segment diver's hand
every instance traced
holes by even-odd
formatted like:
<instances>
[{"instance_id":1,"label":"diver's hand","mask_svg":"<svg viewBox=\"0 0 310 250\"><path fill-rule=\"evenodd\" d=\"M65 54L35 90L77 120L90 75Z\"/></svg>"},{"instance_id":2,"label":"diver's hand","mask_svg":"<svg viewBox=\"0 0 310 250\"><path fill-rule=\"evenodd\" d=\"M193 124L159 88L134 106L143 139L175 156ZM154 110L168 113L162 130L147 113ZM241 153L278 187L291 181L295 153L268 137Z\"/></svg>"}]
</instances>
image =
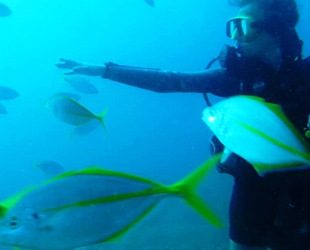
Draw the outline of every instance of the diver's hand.
<instances>
[{"instance_id":1,"label":"diver's hand","mask_svg":"<svg viewBox=\"0 0 310 250\"><path fill-rule=\"evenodd\" d=\"M65 73L65 75L71 75L78 74L92 76L103 76L105 72L106 68L104 65L100 66L86 65L82 65L84 66L73 67L71 71Z\"/></svg>"},{"instance_id":2,"label":"diver's hand","mask_svg":"<svg viewBox=\"0 0 310 250\"><path fill-rule=\"evenodd\" d=\"M75 61L61 58L59 59L60 63L55 64L56 67L63 69L73 69L75 67L84 65L81 63L79 63Z\"/></svg>"},{"instance_id":3,"label":"diver's hand","mask_svg":"<svg viewBox=\"0 0 310 250\"><path fill-rule=\"evenodd\" d=\"M78 74L92 76L103 76L106 70L106 67L103 65L98 66L79 63L75 61L64 59L60 59L61 63L56 64L56 67L64 69L71 69L71 71L65 72L65 75L71 75Z\"/></svg>"}]
</instances>

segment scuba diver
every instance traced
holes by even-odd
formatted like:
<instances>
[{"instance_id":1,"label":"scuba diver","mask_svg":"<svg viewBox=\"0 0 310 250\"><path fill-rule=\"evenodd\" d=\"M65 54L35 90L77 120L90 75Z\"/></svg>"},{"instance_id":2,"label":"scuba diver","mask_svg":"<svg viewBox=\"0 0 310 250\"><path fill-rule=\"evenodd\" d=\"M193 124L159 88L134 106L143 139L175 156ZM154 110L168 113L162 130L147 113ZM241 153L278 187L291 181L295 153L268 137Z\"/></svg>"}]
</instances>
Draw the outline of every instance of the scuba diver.
<instances>
[{"instance_id":1,"label":"scuba diver","mask_svg":"<svg viewBox=\"0 0 310 250\"><path fill-rule=\"evenodd\" d=\"M162 93L171 92L185 92L210 93L223 97L227 97L235 95L252 95L262 97L267 101L281 105L285 114L307 140L310 133L308 117L310 113L310 58L302 59L302 42L299 38L295 28L300 17L295 0L229 0L230 4L239 7L238 15L227 21L226 33L235 43L234 47L225 45L219 56L220 68L204 70L197 72L172 72L155 69L131 67L108 63L99 66L83 64L72 60L62 59L55 65L59 68L70 70L67 74L82 74L92 76L98 76L129 85ZM229 219L230 250L265 250L269 248L275 250L310 250L310 170L298 170L286 172L271 173L261 177L257 174L252 166L239 156L232 154L228 159L218 165L218 171L234 176L234 185L230 204ZM211 141L214 153L221 152L223 146L214 136Z\"/></svg>"}]
</instances>

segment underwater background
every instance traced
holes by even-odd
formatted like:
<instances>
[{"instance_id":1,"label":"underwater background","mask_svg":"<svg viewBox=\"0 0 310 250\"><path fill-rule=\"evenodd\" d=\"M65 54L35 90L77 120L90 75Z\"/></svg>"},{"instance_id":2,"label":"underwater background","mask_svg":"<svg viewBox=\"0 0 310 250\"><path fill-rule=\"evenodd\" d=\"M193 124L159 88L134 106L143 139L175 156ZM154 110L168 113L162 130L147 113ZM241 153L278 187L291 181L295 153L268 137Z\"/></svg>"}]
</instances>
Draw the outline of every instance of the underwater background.
<instances>
[{"instance_id":1,"label":"underwater background","mask_svg":"<svg viewBox=\"0 0 310 250\"><path fill-rule=\"evenodd\" d=\"M20 93L18 98L0 102L6 107L8 114L0 115L0 154L0 200L4 199L24 188L47 180L47 175L34 165L36 161L53 160L61 164L66 170L79 169L92 165L142 176L164 184L172 184L188 174L210 157L209 140L211 133L200 117L206 104L201 94L187 93L171 93L161 94L128 86L97 77L84 77L99 89L99 93L94 95L82 95L81 103L96 114L108 109L105 121L107 132L101 127L84 136L72 135L73 127L58 120L44 104L54 94L61 91L75 92L63 78L63 71L54 66L60 57L93 64L102 64L110 61L118 64L181 71L198 71L204 69L210 60L216 57L224 44L232 44L225 34L226 20L236 14L237 9L228 5L227 0L155 0L155 7L151 7L142 0L10 0L4 2L12 11L12 15L0 18L0 85L9 87ZM233 180L230 176L219 173L214 169L199 188L199 193L225 223L226 227L222 229L215 228L199 216L180 199L167 198L142 221L125 235L120 242L103 244L84 248L95 249L167 249L223 250L228 248L228 209ZM298 2L300 13L299 34L304 43L304 56L310 55L309 15L310 11L310 1L302 0ZM217 102L218 98L211 96L211 102Z\"/></svg>"}]
</instances>

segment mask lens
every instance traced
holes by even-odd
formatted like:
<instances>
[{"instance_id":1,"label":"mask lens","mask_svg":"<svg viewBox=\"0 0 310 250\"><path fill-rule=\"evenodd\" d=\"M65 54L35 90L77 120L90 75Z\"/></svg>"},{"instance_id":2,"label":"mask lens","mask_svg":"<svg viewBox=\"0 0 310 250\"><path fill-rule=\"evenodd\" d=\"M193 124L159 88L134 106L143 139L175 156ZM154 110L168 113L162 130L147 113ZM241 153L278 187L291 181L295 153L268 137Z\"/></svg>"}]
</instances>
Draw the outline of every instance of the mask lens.
<instances>
[{"instance_id":1,"label":"mask lens","mask_svg":"<svg viewBox=\"0 0 310 250\"><path fill-rule=\"evenodd\" d=\"M236 20L229 20L227 23L227 31L226 29L227 36L233 39L235 38L232 38L237 36L235 35L239 35L238 21Z\"/></svg>"},{"instance_id":2,"label":"mask lens","mask_svg":"<svg viewBox=\"0 0 310 250\"><path fill-rule=\"evenodd\" d=\"M248 33L248 23L245 19L241 19L240 22L240 32L238 32L244 36L246 36Z\"/></svg>"},{"instance_id":3,"label":"mask lens","mask_svg":"<svg viewBox=\"0 0 310 250\"><path fill-rule=\"evenodd\" d=\"M257 34L257 30L251 27L251 22L252 24L253 20L245 17L239 17L228 20L226 29L227 36L234 40L250 41L256 37L255 35Z\"/></svg>"}]
</instances>

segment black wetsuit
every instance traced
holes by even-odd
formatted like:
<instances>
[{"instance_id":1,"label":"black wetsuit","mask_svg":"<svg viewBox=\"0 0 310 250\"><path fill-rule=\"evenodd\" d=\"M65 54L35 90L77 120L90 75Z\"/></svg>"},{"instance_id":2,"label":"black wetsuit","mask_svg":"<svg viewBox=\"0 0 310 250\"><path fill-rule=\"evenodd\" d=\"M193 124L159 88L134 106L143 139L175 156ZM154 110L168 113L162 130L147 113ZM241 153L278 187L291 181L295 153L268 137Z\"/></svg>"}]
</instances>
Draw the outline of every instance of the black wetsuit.
<instances>
[{"instance_id":1,"label":"black wetsuit","mask_svg":"<svg viewBox=\"0 0 310 250\"><path fill-rule=\"evenodd\" d=\"M240 94L260 96L268 101L281 105L286 115L297 128L304 134L310 112L310 59L298 60L292 64L284 65L278 72L254 58L242 59L236 56L232 62L228 62L225 67L192 73L182 73L166 71L156 69L138 68L117 65L112 63L108 63L104 78L134 86L158 92L182 92L211 93L223 97L227 97ZM238 243L250 246L269 246L276 250L310 250L310 170L303 170L269 174L264 177L259 177L251 165L235 155L235 166L228 166L228 172L234 176L235 180L230 206L230 238Z\"/></svg>"}]
</instances>

